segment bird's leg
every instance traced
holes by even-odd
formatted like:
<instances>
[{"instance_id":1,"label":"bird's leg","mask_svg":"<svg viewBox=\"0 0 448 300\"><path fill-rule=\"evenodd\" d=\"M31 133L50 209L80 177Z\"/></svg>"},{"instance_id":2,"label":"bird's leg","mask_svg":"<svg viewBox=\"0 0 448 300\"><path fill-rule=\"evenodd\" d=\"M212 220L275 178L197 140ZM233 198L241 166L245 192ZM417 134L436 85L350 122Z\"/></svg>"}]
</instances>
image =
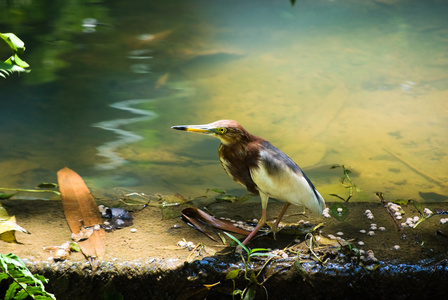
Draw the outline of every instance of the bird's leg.
<instances>
[{"instance_id":1,"label":"bird's leg","mask_svg":"<svg viewBox=\"0 0 448 300\"><path fill-rule=\"evenodd\" d=\"M274 239L276 238L276 234L278 231L278 226L283 216L287 210L289 208L290 204L289 202L286 202L281 211L277 219L274 221L271 229L273 233L274 237Z\"/></svg>"},{"instance_id":2,"label":"bird's leg","mask_svg":"<svg viewBox=\"0 0 448 300\"><path fill-rule=\"evenodd\" d=\"M243 242L242 244L245 245L249 242L252 238L266 222L266 210L269 197L265 194L261 192L260 193L261 200L262 206L262 215L257 225L254 229L246 238Z\"/></svg>"},{"instance_id":3,"label":"bird's leg","mask_svg":"<svg viewBox=\"0 0 448 300\"><path fill-rule=\"evenodd\" d=\"M247 245L247 244L252 238L266 222L266 209L262 209L262 216L259 221L257 225L254 229L246 238L242 243L243 245Z\"/></svg>"}]
</instances>

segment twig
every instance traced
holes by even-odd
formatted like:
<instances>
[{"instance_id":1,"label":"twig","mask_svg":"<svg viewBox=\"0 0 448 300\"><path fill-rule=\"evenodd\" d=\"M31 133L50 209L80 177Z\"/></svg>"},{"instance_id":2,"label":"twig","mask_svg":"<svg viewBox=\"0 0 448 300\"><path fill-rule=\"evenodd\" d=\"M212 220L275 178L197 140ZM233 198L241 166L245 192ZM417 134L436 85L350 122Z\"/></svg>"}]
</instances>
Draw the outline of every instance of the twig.
<instances>
[{"instance_id":1,"label":"twig","mask_svg":"<svg viewBox=\"0 0 448 300\"><path fill-rule=\"evenodd\" d=\"M394 214L390 209L387 204L385 198L384 200L383 193L381 192L377 192L376 194L379 198L383 206L387 211L394 221L400 232L402 236L402 239L406 239L406 235L405 235L402 227L399 223Z\"/></svg>"}]
</instances>

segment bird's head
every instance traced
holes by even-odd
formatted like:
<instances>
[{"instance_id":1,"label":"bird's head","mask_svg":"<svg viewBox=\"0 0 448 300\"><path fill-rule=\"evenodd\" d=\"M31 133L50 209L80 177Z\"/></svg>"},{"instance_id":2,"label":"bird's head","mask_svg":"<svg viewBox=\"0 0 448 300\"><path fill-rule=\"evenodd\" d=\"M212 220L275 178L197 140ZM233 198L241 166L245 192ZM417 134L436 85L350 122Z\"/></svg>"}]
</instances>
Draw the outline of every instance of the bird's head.
<instances>
[{"instance_id":1,"label":"bird's head","mask_svg":"<svg viewBox=\"0 0 448 300\"><path fill-rule=\"evenodd\" d=\"M220 139L222 144L227 145L235 143L247 138L248 138L249 134L240 124L233 120L220 120L209 124L199 125L187 125L171 126L172 129L180 130L205 134L214 136Z\"/></svg>"}]
</instances>

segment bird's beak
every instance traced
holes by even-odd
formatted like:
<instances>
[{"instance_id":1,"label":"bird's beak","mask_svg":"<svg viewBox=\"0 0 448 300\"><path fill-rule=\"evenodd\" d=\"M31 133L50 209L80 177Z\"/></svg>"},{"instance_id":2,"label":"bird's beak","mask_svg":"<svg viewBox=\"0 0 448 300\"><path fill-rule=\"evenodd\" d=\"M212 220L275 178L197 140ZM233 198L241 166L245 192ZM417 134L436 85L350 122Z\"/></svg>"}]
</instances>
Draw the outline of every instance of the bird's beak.
<instances>
[{"instance_id":1,"label":"bird's beak","mask_svg":"<svg viewBox=\"0 0 448 300\"><path fill-rule=\"evenodd\" d=\"M185 131L192 132L207 134L213 134L215 133L212 127L211 128L208 124L206 125L183 125L173 126L171 127L172 129Z\"/></svg>"}]
</instances>

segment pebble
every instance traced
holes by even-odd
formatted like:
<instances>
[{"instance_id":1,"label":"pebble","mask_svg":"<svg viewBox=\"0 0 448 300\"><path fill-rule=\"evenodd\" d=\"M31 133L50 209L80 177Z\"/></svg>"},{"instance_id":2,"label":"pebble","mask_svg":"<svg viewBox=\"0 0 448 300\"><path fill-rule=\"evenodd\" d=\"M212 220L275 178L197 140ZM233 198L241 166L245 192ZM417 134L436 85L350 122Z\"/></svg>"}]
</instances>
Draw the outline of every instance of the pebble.
<instances>
[{"instance_id":1,"label":"pebble","mask_svg":"<svg viewBox=\"0 0 448 300\"><path fill-rule=\"evenodd\" d=\"M366 232L366 230L362 229L360 230L359 231L359 232L365 234Z\"/></svg>"},{"instance_id":2,"label":"pebble","mask_svg":"<svg viewBox=\"0 0 448 300\"><path fill-rule=\"evenodd\" d=\"M129 230L131 231L129 232L133 233L137 232L137 229L135 228L133 228Z\"/></svg>"},{"instance_id":3,"label":"pebble","mask_svg":"<svg viewBox=\"0 0 448 300\"><path fill-rule=\"evenodd\" d=\"M345 234L342 232L337 232L337 235L341 236Z\"/></svg>"},{"instance_id":4,"label":"pebble","mask_svg":"<svg viewBox=\"0 0 448 300\"><path fill-rule=\"evenodd\" d=\"M180 241L176 244L180 247L186 247L187 245L188 244L184 241Z\"/></svg>"},{"instance_id":5,"label":"pebble","mask_svg":"<svg viewBox=\"0 0 448 300\"><path fill-rule=\"evenodd\" d=\"M365 244L364 243L363 241L359 241L358 244L359 245L361 246Z\"/></svg>"}]
</instances>

